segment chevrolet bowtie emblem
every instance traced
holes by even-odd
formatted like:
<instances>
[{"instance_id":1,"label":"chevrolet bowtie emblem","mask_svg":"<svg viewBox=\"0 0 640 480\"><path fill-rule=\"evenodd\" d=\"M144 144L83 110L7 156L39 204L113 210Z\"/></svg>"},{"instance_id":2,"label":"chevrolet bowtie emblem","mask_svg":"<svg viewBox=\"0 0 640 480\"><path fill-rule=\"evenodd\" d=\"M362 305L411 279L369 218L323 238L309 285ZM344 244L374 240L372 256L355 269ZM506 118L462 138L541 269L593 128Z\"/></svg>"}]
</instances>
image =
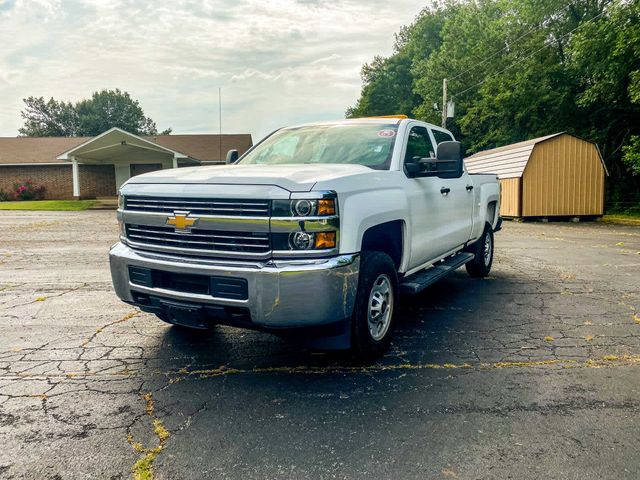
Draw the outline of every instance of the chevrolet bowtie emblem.
<instances>
[{"instance_id":1,"label":"chevrolet bowtie emblem","mask_svg":"<svg viewBox=\"0 0 640 480\"><path fill-rule=\"evenodd\" d=\"M174 215L167 218L166 225L174 226L176 231L189 231L190 227L194 226L198 222L198 218L189 218L190 212L174 212Z\"/></svg>"}]
</instances>

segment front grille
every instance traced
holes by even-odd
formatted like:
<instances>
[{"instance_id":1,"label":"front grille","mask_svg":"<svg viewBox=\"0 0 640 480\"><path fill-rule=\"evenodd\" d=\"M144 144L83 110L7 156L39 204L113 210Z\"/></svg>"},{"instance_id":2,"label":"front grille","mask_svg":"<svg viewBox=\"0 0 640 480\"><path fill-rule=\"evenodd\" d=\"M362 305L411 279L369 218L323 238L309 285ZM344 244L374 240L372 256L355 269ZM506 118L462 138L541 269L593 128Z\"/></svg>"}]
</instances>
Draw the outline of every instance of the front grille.
<instances>
[{"instance_id":1,"label":"front grille","mask_svg":"<svg viewBox=\"0 0 640 480\"><path fill-rule=\"evenodd\" d=\"M187 211L198 215L245 216L268 217L270 213L270 202L267 200L246 200L224 199L184 198L172 198L137 196L125 196L125 210L142 212L163 213L172 213L176 210Z\"/></svg>"},{"instance_id":2,"label":"front grille","mask_svg":"<svg viewBox=\"0 0 640 480\"><path fill-rule=\"evenodd\" d=\"M138 245L152 247L170 247L179 249L230 252L263 253L270 251L270 237L269 233L220 231L194 228L188 233L177 233L173 227L150 226L146 225L126 224L126 238Z\"/></svg>"}]
</instances>

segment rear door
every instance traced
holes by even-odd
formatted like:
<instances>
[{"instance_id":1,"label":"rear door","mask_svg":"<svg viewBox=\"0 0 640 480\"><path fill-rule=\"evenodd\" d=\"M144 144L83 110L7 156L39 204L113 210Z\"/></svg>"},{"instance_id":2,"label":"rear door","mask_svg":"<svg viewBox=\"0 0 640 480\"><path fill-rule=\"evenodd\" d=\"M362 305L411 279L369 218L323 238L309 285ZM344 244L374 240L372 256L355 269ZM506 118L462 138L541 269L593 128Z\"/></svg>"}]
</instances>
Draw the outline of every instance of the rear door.
<instances>
[{"instance_id":1,"label":"rear door","mask_svg":"<svg viewBox=\"0 0 640 480\"><path fill-rule=\"evenodd\" d=\"M442 188L450 190L447 194L446 208L448 212L444 235L446 235L452 248L462 245L470 239L473 223L474 196L472 180L464 168L461 176L457 178L443 178L437 177L440 181ZM431 138L435 146L445 141L454 141L453 137L448 131L434 127L429 127Z\"/></svg>"}]
</instances>

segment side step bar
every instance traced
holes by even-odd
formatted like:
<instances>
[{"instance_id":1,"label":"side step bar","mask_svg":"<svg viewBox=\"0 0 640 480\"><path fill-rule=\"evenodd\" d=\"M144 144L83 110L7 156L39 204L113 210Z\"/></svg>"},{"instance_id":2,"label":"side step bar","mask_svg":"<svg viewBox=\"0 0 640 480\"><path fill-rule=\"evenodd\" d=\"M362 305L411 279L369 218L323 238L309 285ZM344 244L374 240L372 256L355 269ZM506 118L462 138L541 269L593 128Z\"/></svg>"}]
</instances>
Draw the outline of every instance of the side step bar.
<instances>
[{"instance_id":1,"label":"side step bar","mask_svg":"<svg viewBox=\"0 0 640 480\"><path fill-rule=\"evenodd\" d=\"M432 267L412 275L402 280L400 284L400 293L412 295L420 292L426 288L463 265L474 259L475 255L473 253L463 252L448 258Z\"/></svg>"}]
</instances>

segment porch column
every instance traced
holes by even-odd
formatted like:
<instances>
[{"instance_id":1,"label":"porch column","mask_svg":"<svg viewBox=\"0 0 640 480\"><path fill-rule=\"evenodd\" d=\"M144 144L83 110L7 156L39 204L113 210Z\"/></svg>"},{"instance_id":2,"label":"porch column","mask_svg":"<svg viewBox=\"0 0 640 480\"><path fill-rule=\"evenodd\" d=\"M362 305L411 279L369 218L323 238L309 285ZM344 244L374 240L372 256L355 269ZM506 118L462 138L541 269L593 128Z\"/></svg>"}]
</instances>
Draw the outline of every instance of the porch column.
<instances>
[{"instance_id":1,"label":"porch column","mask_svg":"<svg viewBox=\"0 0 640 480\"><path fill-rule=\"evenodd\" d=\"M174 152L173 159L173 168L178 168L178 163L177 156Z\"/></svg>"},{"instance_id":2,"label":"porch column","mask_svg":"<svg viewBox=\"0 0 640 480\"><path fill-rule=\"evenodd\" d=\"M76 200L80 199L80 187L79 166L77 160L74 155L72 158L72 175L73 191L73 195Z\"/></svg>"}]
</instances>

